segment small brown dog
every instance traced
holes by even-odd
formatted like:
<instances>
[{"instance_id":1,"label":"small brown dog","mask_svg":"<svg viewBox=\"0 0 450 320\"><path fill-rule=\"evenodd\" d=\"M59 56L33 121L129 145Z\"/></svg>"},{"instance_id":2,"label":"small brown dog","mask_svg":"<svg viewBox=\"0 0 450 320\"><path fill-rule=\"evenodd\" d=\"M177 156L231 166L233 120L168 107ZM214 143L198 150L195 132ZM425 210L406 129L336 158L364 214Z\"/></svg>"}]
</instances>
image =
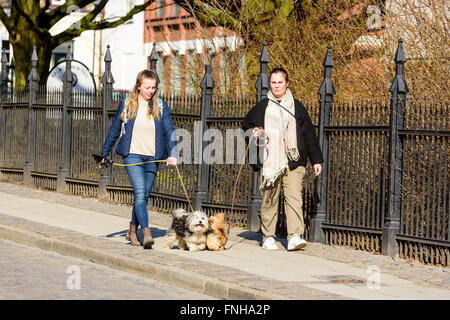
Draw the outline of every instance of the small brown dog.
<instances>
[{"instance_id":1,"label":"small brown dog","mask_svg":"<svg viewBox=\"0 0 450 320\"><path fill-rule=\"evenodd\" d=\"M209 230L206 236L206 245L208 250L215 251L223 251L228 239L228 235L225 229L225 222L224 213L219 213L215 215L210 217L209 218Z\"/></svg>"}]
</instances>

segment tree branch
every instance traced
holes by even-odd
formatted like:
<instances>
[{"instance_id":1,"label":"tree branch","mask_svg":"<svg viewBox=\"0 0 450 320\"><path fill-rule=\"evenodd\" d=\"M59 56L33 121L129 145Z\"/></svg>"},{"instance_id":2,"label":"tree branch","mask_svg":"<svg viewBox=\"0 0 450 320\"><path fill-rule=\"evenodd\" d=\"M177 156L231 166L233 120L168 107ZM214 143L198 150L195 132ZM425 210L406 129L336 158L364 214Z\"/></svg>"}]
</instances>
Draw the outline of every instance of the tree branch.
<instances>
[{"instance_id":1,"label":"tree branch","mask_svg":"<svg viewBox=\"0 0 450 320\"><path fill-rule=\"evenodd\" d=\"M13 26L12 23L11 19L5 12L3 8L4 7L0 7L0 20L5 26L9 33L11 31Z\"/></svg>"},{"instance_id":2,"label":"tree branch","mask_svg":"<svg viewBox=\"0 0 450 320\"><path fill-rule=\"evenodd\" d=\"M212 1L208 1L202 2L198 0L179 0L175 1L186 10L198 18L203 25L215 26L219 25L230 28L234 31L239 32L242 30L242 25L238 18L239 12L235 12L229 9L236 9L236 6L228 6L226 7L219 3L221 2ZM208 6L204 6L206 2Z\"/></svg>"},{"instance_id":3,"label":"tree branch","mask_svg":"<svg viewBox=\"0 0 450 320\"><path fill-rule=\"evenodd\" d=\"M82 32L90 30L100 30L109 28L113 28L120 25L129 20L137 13L142 11L154 2L154 0L148 1L141 5L135 6L124 16L112 22L108 22L104 20L97 22L92 22L95 17L103 8L99 9L101 5L105 6L108 0L102 0L91 13L88 14L79 21L79 28L69 28L54 37L58 44L65 42L79 36ZM94 12L97 8L97 13Z\"/></svg>"},{"instance_id":4,"label":"tree branch","mask_svg":"<svg viewBox=\"0 0 450 320\"><path fill-rule=\"evenodd\" d=\"M80 20L80 25L83 25L84 22L88 22L89 23L93 21L97 15L101 12L108 2L110 0L101 0L101 2L95 6L95 8L84 17Z\"/></svg>"},{"instance_id":5,"label":"tree branch","mask_svg":"<svg viewBox=\"0 0 450 320\"><path fill-rule=\"evenodd\" d=\"M60 20L72 12L69 11L70 6L74 6L80 8L80 9L93 2L95 1L93 0L67 0L64 4L54 9L47 13L44 12L42 16L40 18L40 22L44 23L45 22L46 23L46 27L49 29L54 25Z\"/></svg>"},{"instance_id":6,"label":"tree branch","mask_svg":"<svg viewBox=\"0 0 450 320\"><path fill-rule=\"evenodd\" d=\"M49 7L51 3L50 0L45 0L45 4L44 7L42 7L39 14L44 13L42 12L46 13L45 12Z\"/></svg>"},{"instance_id":7,"label":"tree branch","mask_svg":"<svg viewBox=\"0 0 450 320\"><path fill-rule=\"evenodd\" d=\"M42 29L37 25L35 21L33 21L29 15L19 6L18 1L12 1L14 8L19 14L21 16L26 20L30 27L33 31L39 34L42 34L49 31L46 29Z\"/></svg>"}]
</instances>

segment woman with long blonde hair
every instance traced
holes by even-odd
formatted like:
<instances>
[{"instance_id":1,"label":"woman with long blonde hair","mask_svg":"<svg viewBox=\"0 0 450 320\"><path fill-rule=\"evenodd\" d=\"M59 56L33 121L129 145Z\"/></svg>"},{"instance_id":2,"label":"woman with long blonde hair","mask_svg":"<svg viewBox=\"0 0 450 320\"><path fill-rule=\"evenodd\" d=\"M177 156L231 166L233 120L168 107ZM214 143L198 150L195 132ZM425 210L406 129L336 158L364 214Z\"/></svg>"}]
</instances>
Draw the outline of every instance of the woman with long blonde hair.
<instances>
[{"instance_id":1,"label":"woman with long blonde hair","mask_svg":"<svg viewBox=\"0 0 450 320\"><path fill-rule=\"evenodd\" d=\"M132 212L132 217L126 239L130 241L132 245L140 245L137 235L137 227L141 226L143 234L143 244L144 249L151 248L154 243L148 223L148 217L147 204L153 184L157 174L158 163L151 161L167 159L167 165L176 165L177 161L176 157L174 127L167 103L157 97L157 76L153 71L143 70L137 74L136 82L130 95L120 102L110 129L102 148L102 158L108 156L118 138L120 139L115 152L123 157L124 164L128 165L126 169L132 185L134 194L134 204Z\"/></svg>"}]
</instances>

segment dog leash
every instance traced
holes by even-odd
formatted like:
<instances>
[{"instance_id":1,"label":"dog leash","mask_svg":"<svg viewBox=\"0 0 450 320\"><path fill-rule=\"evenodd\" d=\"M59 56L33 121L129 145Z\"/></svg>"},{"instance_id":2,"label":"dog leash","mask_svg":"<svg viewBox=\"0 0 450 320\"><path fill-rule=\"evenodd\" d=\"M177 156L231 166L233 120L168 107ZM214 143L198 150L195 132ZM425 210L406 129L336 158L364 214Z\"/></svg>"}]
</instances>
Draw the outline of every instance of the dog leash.
<instances>
[{"instance_id":1,"label":"dog leash","mask_svg":"<svg viewBox=\"0 0 450 320\"><path fill-rule=\"evenodd\" d=\"M179 170L178 165L175 165L178 175L180 181L182 186L187 200L192 211L193 212L194 210L190 201L186 190L184 184Z\"/></svg>"},{"instance_id":2,"label":"dog leash","mask_svg":"<svg viewBox=\"0 0 450 320\"><path fill-rule=\"evenodd\" d=\"M249 148L253 139L253 133L250 137L249 142L246 148L244 156L244 160L240 166L238 172L235 182L233 190L232 201L231 211L231 215L234 216L234 209L235 195L237 186L242 169L245 163L246 158L248 154ZM231 220L228 225L227 235L228 234L230 233L231 224ZM264 146L264 144L261 145L257 144L257 146Z\"/></svg>"},{"instance_id":3,"label":"dog leash","mask_svg":"<svg viewBox=\"0 0 450 320\"><path fill-rule=\"evenodd\" d=\"M113 165L121 167L126 167L139 165L147 163L167 162L167 159L162 160L158 160L148 161L131 164L123 164L115 163L110 159L105 158L105 163L100 163L103 159L101 156L93 154L94 159L99 163L99 169L100 168L107 168ZM185 187L181 174L179 170L178 165L175 165L178 177L182 186L185 196L192 211L193 212L194 211L190 200Z\"/></svg>"},{"instance_id":4,"label":"dog leash","mask_svg":"<svg viewBox=\"0 0 450 320\"><path fill-rule=\"evenodd\" d=\"M156 160L143 162L132 164L123 164L115 163L110 159L105 158L105 163L99 163L104 159L101 156L93 154L94 159L100 164L99 167L107 168L112 165L123 167L134 166L147 163L162 162L167 162L167 159L163 160ZM234 211L235 195L237 186L241 172L248 154L249 148L253 139L253 133L250 137L249 142L246 148L244 156L244 160L240 166L238 172L234 185L232 199L231 211L231 215L234 216ZM179 165L175 165L178 177L182 186L184 192L187 200L192 212L194 211L181 176L178 166ZM229 234L231 226L231 220L228 224L227 234ZM265 146L263 145L257 145L258 146Z\"/></svg>"}]
</instances>

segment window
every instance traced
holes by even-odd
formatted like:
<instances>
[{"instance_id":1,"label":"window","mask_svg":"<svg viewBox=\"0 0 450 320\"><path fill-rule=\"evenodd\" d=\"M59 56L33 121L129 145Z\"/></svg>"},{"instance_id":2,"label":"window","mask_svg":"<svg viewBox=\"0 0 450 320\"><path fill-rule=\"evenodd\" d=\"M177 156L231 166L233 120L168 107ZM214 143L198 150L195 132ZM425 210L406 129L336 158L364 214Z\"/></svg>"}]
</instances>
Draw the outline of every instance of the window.
<instances>
[{"instance_id":1,"label":"window","mask_svg":"<svg viewBox=\"0 0 450 320\"><path fill-rule=\"evenodd\" d=\"M194 30L195 28L195 23L183 23L184 28L187 30Z\"/></svg>"},{"instance_id":2,"label":"window","mask_svg":"<svg viewBox=\"0 0 450 320\"><path fill-rule=\"evenodd\" d=\"M229 76L227 72L228 68L228 64L226 52L227 51L223 50L221 56L221 90L222 94L224 94L226 90L226 88L229 83Z\"/></svg>"},{"instance_id":3,"label":"window","mask_svg":"<svg viewBox=\"0 0 450 320\"><path fill-rule=\"evenodd\" d=\"M179 15L180 13L180 8L178 4L174 3L173 6L173 13L171 13L175 16Z\"/></svg>"},{"instance_id":4,"label":"window","mask_svg":"<svg viewBox=\"0 0 450 320\"><path fill-rule=\"evenodd\" d=\"M56 65L60 62L64 60L65 60L66 54L67 53L59 53L55 52L57 53L53 53L53 57L55 65Z\"/></svg>"},{"instance_id":5,"label":"window","mask_svg":"<svg viewBox=\"0 0 450 320\"><path fill-rule=\"evenodd\" d=\"M165 81L166 83L165 74L165 60L166 60L162 55L161 53L158 54L157 69L158 75L160 82L157 88L163 92L164 92L165 88Z\"/></svg>"},{"instance_id":6,"label":"window","mask_svg":"<svg viewBox=\"0 0 450 320\"><path fill-rule=\"evenodd\" d=\"M158 18L162 18L164 15L164 10L166 3L165 5L165 0L158 0L158 7L157 16Z\"/></svg>"},{"instance_id":7,"label":"window","mask_svg":"<svg viewBox=\"0 0 450 320\"><path fill-rule=\"evenodd\" d=\"M180 60L179 56L175 53L173 53L172 56L172 92L179 92L181 89L180 77L181 77L180 71L181 69L180 64Z\"/></svg>"},{"instance_id":8,"label":"window","mask_svg":"<svg viewBox=\"0 0 450 320\"><path fill-rule=\"evenodd\" d=\"M194 52L191 50L186 51L188 55L187 78L188 76L187 87L188 94L195 94L196 92L196 88L195 88L197 80L197 77L195 73L194 62Z\"/></svg>"},{"instance_id":9,"label":"window","mask_svg":"<svg viewBox=\"0 0 450 320\"><path fill-rule=\"evenodd\" d=\"M246 68L246 64L245 53L244 53L240 56L239 67L239 71L241 82L242 89L243 88L247 87L246 76L245 78L246 73L245 72Z\"/></svg>"},{"instance_id":10,"label":"window","mask_svg":"<svg viewBox=\"0 0 450 320\"><path fill-rule=\"evenodd\" d=\"M204 56L204 64L207 65L212 65L214 57L216 56L216 53L211 50L212 49L207 49Z\"/></svg>"},{"instance_id":11,"label":"window","mask_svg":"<svg viewBox=\"0 0 450 320\"><path fill-rule=\"evenodd\" d=\"M178 31L180 29L180 25L178 24L171 24L173 25L169 25L168 27L170 31Z\"/></svg>"}]
</instances>

